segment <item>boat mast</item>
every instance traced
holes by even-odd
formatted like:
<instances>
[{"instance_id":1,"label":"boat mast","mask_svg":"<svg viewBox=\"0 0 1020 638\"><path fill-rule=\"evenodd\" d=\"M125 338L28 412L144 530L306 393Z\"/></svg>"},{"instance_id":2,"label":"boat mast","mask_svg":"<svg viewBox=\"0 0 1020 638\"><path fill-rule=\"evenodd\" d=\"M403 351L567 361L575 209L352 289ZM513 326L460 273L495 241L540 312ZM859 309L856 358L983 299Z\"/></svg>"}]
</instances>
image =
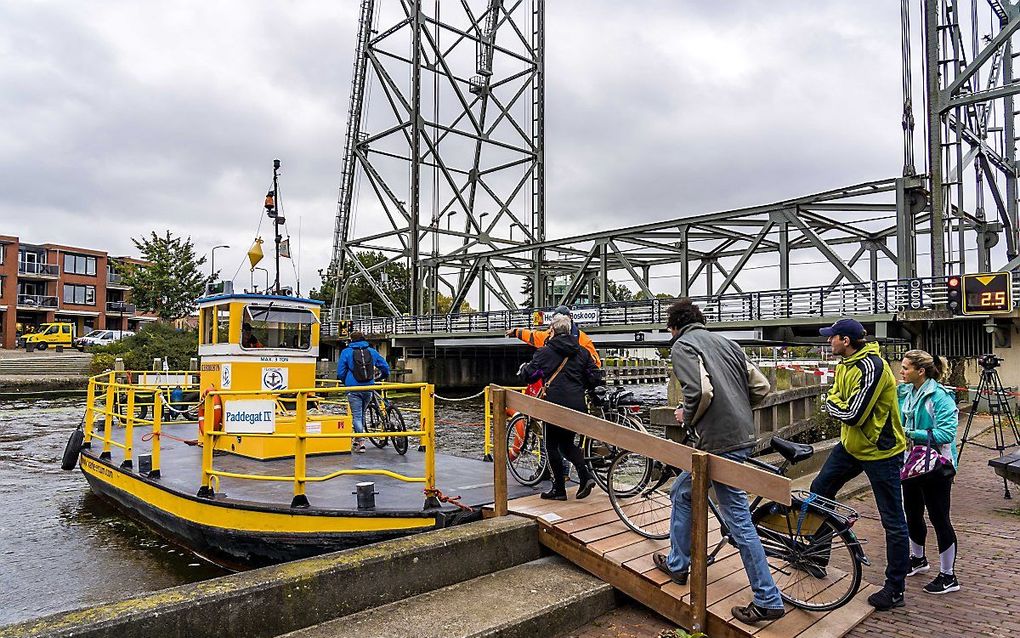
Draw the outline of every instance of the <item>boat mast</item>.
<instances>
[{"instance_id":1,"label":"boat mast","mask_svg":"<svg viewBox=\"0 0 1020 638\"><path fill-rule=\"evenodd\" d=\"M273 294L280 294L280 249L282 238L280 231L280 226L285 223L285 219L279 215L280 207L280 197L278 181L278 172L282 162L278 159L274 159L273 166L273 188L267 195L265 207L267 211L267 216L273 220L274 225L275 247L275 278L273 290Z\"/></svg>"}]
</instances>

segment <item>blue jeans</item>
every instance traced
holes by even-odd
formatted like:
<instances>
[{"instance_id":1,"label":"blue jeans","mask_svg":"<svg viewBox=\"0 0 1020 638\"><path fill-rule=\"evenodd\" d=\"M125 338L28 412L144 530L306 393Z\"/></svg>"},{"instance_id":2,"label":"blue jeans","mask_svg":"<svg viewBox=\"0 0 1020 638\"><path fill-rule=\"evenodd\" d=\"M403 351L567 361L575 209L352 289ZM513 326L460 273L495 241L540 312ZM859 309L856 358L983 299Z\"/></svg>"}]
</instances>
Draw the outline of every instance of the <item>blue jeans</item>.
<instances>
[{"instance_id":1,"label":"blue jeans","mask_svg":"<svg viewBox=\"0 0 1020 638\"><path fill-rule=\"evenodd\" d=\"M757 606L768 609L780 609L784 607L780 593L774 581L759 537L751 521L747 494L742 490L718 483L713 483L718 501L719 510L739 551L743 565L754 594L753 601ZM691 562L690 552L691 538L691 472L682 472L676 480L671 490L672 508L670 534L671 548L667 561L668 566L673 572L688 570ZM751 448L719 454L724 458L743 463L750 455Z\"/></svg>"},{"instance_id":2,"label":"blue jeans","mask_svg":"<svg viewBox=\"0 0 1020 638\"><path fill-rule=\"evenodd\" d=\"M886 537L887 561L885 586L898 593L905 590L905 578L909 568L909 547L907 526L903 506L899 472L903 461L901 453L889 458L875 461L863 461L851 456L839 442L833 449L820 472L811 485L810 490L826 498L834 498L839 490L849 481L863 472L867 475L873 491Z\"/></svg>"},{"instance_id":3,"label":"blue jeans","mask_svg":"<svg viewBox=\"0 0 1020 638\"><path fill-rule=\"evenodd\" d=\"M371 402L372 395L371 391L348 392L348 399L351 410L353 428L354 432L359 434L365 432L364 419L365 406Z\"/></svg>"}]
</instances>

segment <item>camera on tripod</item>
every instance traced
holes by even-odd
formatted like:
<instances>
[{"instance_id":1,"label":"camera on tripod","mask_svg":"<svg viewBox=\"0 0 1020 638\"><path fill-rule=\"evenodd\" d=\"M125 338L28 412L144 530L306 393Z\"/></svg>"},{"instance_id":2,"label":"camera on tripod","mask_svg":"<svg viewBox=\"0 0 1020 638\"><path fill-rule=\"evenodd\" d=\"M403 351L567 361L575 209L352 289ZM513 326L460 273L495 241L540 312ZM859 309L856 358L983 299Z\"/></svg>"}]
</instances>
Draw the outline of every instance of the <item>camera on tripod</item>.
<instances>
[{"instance_id":1,"label":"camera on tripod","mask_svg":"<svg viewBox=\"0 0 1020 638\"><path fill-rule=\"evenodd\" d=\"M998 367L1004 360L1004 359L993 354L988 353L980 356L977 360L982 367L987 370L992 370Z\"/></svg>"}]
</instances>

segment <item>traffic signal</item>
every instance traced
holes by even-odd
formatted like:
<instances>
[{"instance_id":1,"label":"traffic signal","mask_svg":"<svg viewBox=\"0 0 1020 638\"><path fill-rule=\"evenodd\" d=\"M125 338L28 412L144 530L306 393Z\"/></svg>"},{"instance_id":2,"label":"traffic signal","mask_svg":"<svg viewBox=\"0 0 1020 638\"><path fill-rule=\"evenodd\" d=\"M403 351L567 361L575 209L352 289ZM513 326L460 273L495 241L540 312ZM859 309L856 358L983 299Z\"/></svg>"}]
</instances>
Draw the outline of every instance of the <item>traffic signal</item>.
<instances>
[{"instance_id":1,"label":"traffic signal","mask_svg":"<svg viewBox=\"0 0 1020 638\"><path fill-rule=\"evenodd\" d=\"M953 315L959 315L963 313L962 300L962 279L958 276L950 276L947 280L947 308Z\"/></svg>"}]
</instances>

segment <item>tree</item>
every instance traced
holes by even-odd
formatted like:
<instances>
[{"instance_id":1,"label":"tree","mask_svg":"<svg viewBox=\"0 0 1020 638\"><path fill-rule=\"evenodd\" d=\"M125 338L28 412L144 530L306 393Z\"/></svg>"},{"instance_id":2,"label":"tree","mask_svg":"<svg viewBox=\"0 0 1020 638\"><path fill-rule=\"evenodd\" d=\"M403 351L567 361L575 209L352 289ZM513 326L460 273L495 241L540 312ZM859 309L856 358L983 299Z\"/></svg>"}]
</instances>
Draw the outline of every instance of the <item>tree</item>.
<instances>
[{"instance_id":1,"label":"tree","mask_svg":"<svg viewBox=\"0 0 1020 638\"><path fill-rule=\"evenodd\" d=\"M205 285L211 278L201 273L200 268L206 261L206 257L197 257L190 236L186 239L172 236L169 230L161 236L152 231L149 237L131 238L147 265L126 264L124 276L125 284L132 288L131 300L141 310L154 313L166 322L187 316L196 307L196 301L204 292Z\"/></svg>"},{"instance_id":2,"label":"tree","mask_svg":"<svg viewBox=\"0 0 1020 638\"><path fill-rule=\"evenodd\" d=\"M533 279L530 277L525 277L524 282L522 286L521 293L524 297L524 299L520 304L520 308L532 308L534 305L534 288Z\"/></svg>"},{"instance_id":3,"label":"tree","mask_svg":"<svg viewBox=\"0 0 1020 638\"><path fill-rule=\"evenodd\" d=\"M628 301L633 299L634 295L630 289L626 286L611 280L607 284L607 288L609 292L616 301ZM609 302L608 298L601 300L604 302Z\"/></svg>"},{"instance_id":4,"label":"tree","mask_svg":"<svg viewBox=\"0 0 1020 638\"><path fill-rule=\"evenodd\" d=\"M409 311L410 285L410 271L404 263L393 262L371 272L378 287L384 290L399 312L404 313ZM348 289L347 305L356 305L364 303L371 303L374 316L387 316L393 314L353 264L348 264L346 268L350 282ZM322 279L321 286L310 291L310 297L332 304L335 278L330 272L321 273ZM367 270L384 262L388 258L380 251L361 251L356 254L358 260Z\"/></svg>"},{"instance_id":5,"label":"tree","mask_svg":"<svg viewBox=\"0 0 1020 638\"><path fill-rule=\"evenodd\" d=\"M453 298L442 293L437 293L437 305L436 314L448 314L451 310ZM466 300L461 302L458 312L461 313L470 313L475 311Z\"/></svg>"}]
</instances>

